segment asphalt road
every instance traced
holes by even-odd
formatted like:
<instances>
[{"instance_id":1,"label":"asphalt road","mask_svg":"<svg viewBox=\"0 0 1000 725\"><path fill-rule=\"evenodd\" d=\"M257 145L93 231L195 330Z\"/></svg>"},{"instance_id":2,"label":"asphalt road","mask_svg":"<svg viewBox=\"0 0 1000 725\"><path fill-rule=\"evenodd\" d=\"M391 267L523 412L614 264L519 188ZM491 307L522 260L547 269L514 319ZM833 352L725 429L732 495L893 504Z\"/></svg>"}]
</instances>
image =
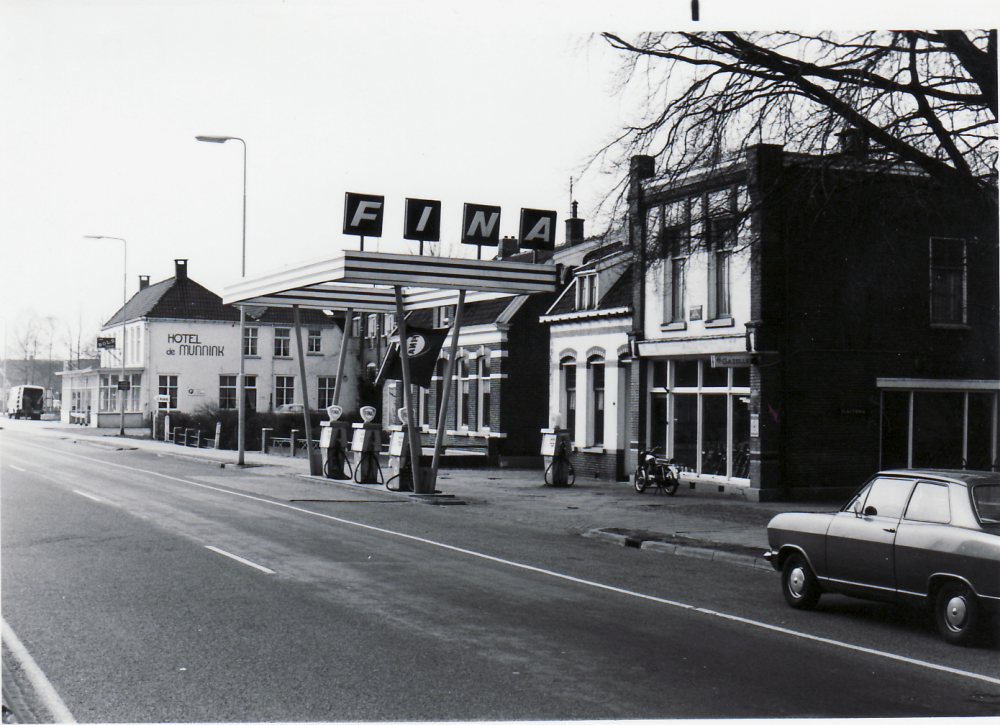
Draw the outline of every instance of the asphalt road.
<instances>
[{"instance_id":1,"label":"asphalt road","mask_svg":"<svg viewBox=\"0 0 1000 725\"><path fill-rule=\"evenodd\" d=\"M941 642L924 616L887 606L825 596L818 612L796 612L784 606L774 573L614 546L482 505L433 506L251 470L222 469L182 458L37 436L22 427L0 431L3 617L76 720L85 722L566 720L577 719L984 716L1000 714L1000 669L997 646L958 649ZM20 671L6 646L3 658L20 682Z\"/></svg>"}]
</instances>

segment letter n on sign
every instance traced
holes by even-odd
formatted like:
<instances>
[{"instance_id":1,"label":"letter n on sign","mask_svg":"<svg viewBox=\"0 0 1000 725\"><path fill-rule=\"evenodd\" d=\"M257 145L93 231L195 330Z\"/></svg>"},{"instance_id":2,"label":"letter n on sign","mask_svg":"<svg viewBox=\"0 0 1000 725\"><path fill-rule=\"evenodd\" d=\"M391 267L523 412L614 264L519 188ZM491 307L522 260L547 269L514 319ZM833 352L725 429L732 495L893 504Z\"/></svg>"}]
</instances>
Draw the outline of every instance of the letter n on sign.
<instances>
[{"instance_id":1,"label":"letter n on sign","mask_svg":"<svg viewBox=\"0 0 1000 725\"><path fill-rule=\"evenodd\" d=\"M464 207L462 237L462 243L483 246L491 246L495 247L499 245L501 207L466 203Z\"/></svg>"},{"instance_id":2,"label":"letter n on sign","mask_svg":"<svg viewBox=\"0 0 1000 725\"><path fill-rule=\"evenodd\" d=\"M384 205L384 196L369 195L347 192L345 196L344 221L343 233L366 237L382 237L382 232Z\"/></svg>"},{"instance_id":3,"label":"letter n on sign","mask_svg":"<svg viewBox=\"0 0 1000 725\"><path fill-rule=\"evenodd\" d=\"M519 245L521 249L546 250L555 250L555 235L557 215L555 211L549 211L521 208Z\"/></svg>"}]
</instances>

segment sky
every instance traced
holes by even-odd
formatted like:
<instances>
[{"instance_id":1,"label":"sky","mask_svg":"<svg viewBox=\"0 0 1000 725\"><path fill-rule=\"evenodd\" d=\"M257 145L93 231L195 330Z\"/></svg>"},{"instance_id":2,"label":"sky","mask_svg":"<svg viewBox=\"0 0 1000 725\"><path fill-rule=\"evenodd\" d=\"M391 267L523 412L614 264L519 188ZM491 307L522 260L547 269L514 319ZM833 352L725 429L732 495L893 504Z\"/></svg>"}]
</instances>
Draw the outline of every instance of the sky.
<instances>
[{"instance_id":1,"label":"sky","mask_svg":"<svg viewBox=\"0 0 1000 725\"><path fill-rule=\"evenodd\" d=\"M366 240L365 250L417 253L415 244L402 239L405 198L441 199L443 245L452 256L475 256L476 248L457 244L464 202L501 206L501 235L516 235L520 208L557 210L559 243L573 198L591 234L609 222L598 215L599 204L619 178L606 167L585 165L588 159L639 114L635 98L615 94L615 74L621 60L596 34L603 30L627 34L650 29L944 27L998 27L992 1L962 0L926 6L897 0L875 3L850 0L827 4L781 1L700 0L700 22L691 22L690 0L500 0L343 1L254 0L0 0L0 321L8 354L17 357L14 341L31 318L56 318L60 340L81 328L92 336L137 289L139 274L156 283L174 275L174 259L188 259L190 277L218 294L239 278L243 256L244 145L198 143L197 135L236 136L246 141L245 263L247 276L358 247L358 239L342 234L345 191L386 196L383 238ZM85 239L88 235L123 238L127 241Z\"/></svg>"}]
</instances>

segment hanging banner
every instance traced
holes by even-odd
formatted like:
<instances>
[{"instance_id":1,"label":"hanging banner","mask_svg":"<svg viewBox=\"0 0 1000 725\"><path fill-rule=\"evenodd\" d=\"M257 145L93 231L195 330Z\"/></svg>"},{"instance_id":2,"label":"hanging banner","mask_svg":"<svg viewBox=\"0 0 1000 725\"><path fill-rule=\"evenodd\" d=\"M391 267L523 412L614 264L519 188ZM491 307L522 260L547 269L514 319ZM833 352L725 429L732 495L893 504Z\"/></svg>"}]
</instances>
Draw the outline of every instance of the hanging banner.
<instances>
[{"instance_id":1,"label":"hanging banner","mask_svg":"<svg viewBox=\"0 0 1000 725\"><path fill-rule=\"evenodd\" d=\"M545 250L549 251L554 250L557 215L556 211L550 211L521 208L519 245L521 249Z\"/></svg>"},{"instance_id":2,"label":"hanging banner","mask_svg":"<svg viewBox=\"0 0 1000 725\"><path fill-rule=\"evenodd\" d=\"M441 201L406 198L405 204L404 227L404 239L417 241L434 242L440 242L441 218Z\"/></svg>"},{"instance_id":3,"label":"hanging banner","mask_svg":"<svg viewBox=\"0 0 1000 725\"><path fill-rule=\"evenodd\" d=\"M500 237L500 217L501 207L466 203L463 214L462 243L480 246L498 246Z\"/></svg>"},{"instance_id":4,"label":"hanging banner","mask_svg":"<svg viewBox=\"0 0 1000 725\"><path fill-rule=\"evenodd\" d=\"M435 367L443 344L449 332L449 328L429 329L407 326L407 350L409 359L411 383L426 388L430 387ZM387 380L402 380L402 368L399 353L398 343L393 343L387 351L379 370L376 380L376 385L382 385Z\"/></svg>"},{"instance_id":5,"label":"hanging banner","mask_svg":"<svg viewBox=\"0 0 1000 725\"><path fill-rule=\"evenodd\" d=\"M381 237L384 213L384 196L362 194L347 192L345 197L343 233L365 237Z\"/></svg>"}]
</instances>

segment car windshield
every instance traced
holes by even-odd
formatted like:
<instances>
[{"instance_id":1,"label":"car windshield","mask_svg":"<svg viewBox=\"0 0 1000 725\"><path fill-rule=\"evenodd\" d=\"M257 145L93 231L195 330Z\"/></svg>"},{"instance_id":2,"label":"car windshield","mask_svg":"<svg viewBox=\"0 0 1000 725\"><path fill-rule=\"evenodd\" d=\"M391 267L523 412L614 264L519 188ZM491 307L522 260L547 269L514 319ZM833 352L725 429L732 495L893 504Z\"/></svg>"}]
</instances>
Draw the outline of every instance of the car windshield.
<instances>
[{"instance_id":1,"label":"car windshield","mask_svg":"<svg viewBox=\"0 0 1000 725\"><path fill-rule=\"evenodd\" d=\"M972 497L977 516L983 525L1000 526L1000 484L983 484L972 487Z\"/></svg>"}]
</instances>

